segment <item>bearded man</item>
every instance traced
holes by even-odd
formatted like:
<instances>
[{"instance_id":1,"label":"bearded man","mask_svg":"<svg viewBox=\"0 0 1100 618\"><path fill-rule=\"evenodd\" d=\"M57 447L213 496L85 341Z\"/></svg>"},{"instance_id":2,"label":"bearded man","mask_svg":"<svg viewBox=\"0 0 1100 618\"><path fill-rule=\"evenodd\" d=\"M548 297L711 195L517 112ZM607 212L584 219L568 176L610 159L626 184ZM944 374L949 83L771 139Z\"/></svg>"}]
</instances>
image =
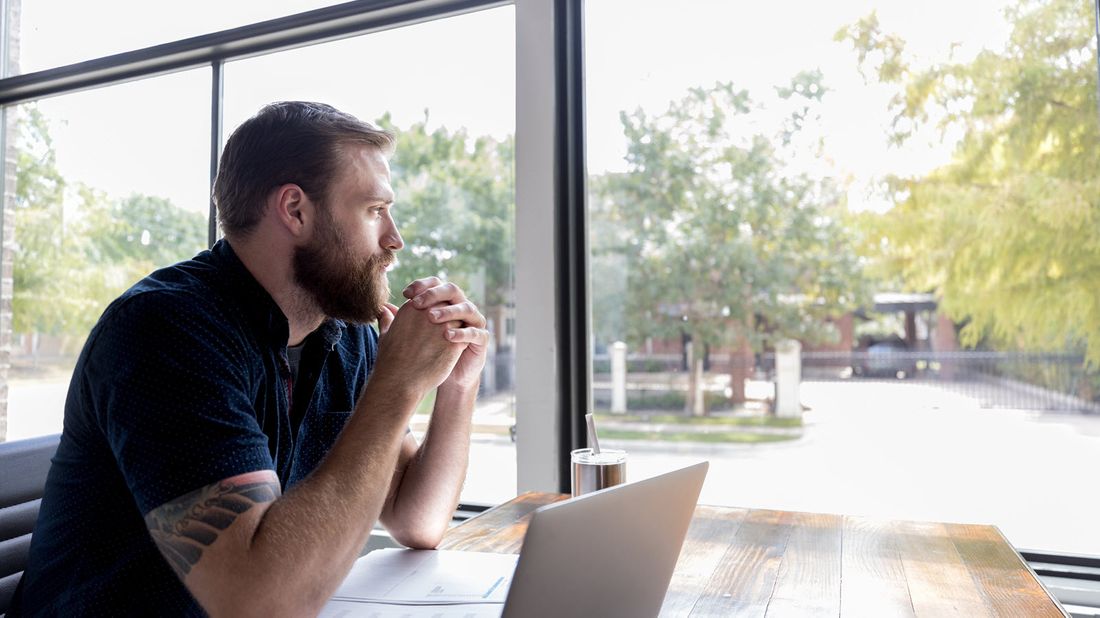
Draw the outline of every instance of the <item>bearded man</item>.
<instances>
[{"instance_id":1,"label":"bearded man","mask_svg":"<svg viewBox=\"0 0 1100 618\"><path fill-rule=\"evenodd\" d=\"M458 287L431 277L409 283L401 307L390 304L386 270L404 244L394 221L394 198L387 159L393 148L393 136L328 105L288 101L267 106L233 132L222 155L214 195L225 238L193 259L152 273L112 303L91 332L74 372L66 403L63 435L49 475L29 559L10 615L128 615L315 616L349 570L378 520L405 546L428 549L439 543L455 508L466 469L471 418L488 337L483 316ZM428 432L420 445L406 428L417 403L432 389L438 389Z\"/></svg>"}]
</instances>

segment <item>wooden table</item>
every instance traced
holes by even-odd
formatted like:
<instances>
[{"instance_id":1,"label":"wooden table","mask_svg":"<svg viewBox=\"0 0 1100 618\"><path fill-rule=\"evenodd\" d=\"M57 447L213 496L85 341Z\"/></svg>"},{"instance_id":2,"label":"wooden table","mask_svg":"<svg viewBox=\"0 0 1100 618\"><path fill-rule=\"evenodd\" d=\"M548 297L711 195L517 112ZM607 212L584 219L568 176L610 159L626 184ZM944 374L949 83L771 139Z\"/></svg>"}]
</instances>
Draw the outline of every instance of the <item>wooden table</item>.
<instances>
[{"instance_id":1,"label":"wooden table","mask_svg":"<svg viewBox=\"0 0 1100 618\"><path fill-rule=\"evenodd\" d=\"M864 519L857 517L698 505L662 609L661 616L982 616L1068 616L995 526ZM518 554L531 511L567 497L561 494L527 493L453 527L439 548Z\"/></svg>"}]
</instances>

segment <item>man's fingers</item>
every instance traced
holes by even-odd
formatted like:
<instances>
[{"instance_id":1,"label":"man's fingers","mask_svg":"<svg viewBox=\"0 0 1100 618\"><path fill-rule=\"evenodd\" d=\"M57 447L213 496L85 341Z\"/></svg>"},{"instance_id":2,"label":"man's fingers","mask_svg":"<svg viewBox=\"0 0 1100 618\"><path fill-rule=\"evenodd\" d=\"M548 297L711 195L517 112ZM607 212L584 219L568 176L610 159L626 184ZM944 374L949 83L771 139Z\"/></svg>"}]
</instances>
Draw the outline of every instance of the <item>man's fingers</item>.
<instances>
[{"instance_id":1,"label":"man's fingers","mask_svg":"<svg viewBox=\"0 0 1100 618\"><path fill-rule=\"evenodd\" d=\"M469 326L480 328L486 327L486 319L478 310L476 306L470 301L464 301L453 305L442 305L432 308L429 312L429 318L434 323L441 323L449 321L457 321L462 322Z\"/></svg>"},{"instance_id":2,"label":"man's fingers","mask_svg":"<svg viewBox=\"0 0 1100 618\"><path fill-rule=\"evenodd\" d=\"M441 303L451 305L461 303L467 300L463 291L455 284L448 282L440 282L439 284L431 287L425 288L421 291L410 298L415 307L420 308L427 308ZM406 287L406 292L410 289Z\"/></svg>"},{"instance_id":3,"label":"man's fingers","mask_svg":"<svg viewBox=\"0 0 1100 618\"><path fill-rule=\"evenodd\" d=\"M480 346L485 346L488 344L489 332L483 328L466 327L464 328L454 328L448 329L445 333L446 338L453 343L465 343Z\"/></svg>"},{"instance_id":4,"label":"man's fingers","mask_svg":"<svg viewBox=\"0 0 1100 618\"><path fill-rule=\"evenodd\" d=\"M402 291L402 295L407 299L412 299L428 289L438 286L445 282L434 276L416 280L411 283Z\"/></svg>"},{"instance_id":5,"label":"man's fingers","mask_svg":"<svg viewBox=\"0 0 1100 618\"><path fill-rule=\"evenodd\" d=\"M388 302L383 305L381 313L379 317L379 328L380 334L385 334L392 323L399 308Z\"/></svg>"}]
</instances>

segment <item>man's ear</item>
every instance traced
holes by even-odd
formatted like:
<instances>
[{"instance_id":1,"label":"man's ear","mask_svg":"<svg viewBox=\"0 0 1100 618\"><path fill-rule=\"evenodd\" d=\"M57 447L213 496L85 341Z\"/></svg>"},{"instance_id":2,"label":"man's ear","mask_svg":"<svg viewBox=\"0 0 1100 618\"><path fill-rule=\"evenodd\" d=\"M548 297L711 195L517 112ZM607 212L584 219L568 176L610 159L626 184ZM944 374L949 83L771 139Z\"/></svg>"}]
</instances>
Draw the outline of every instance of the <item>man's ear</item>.
<instances>
[{"instance_id":1,"label":"man's ear","mask_svg":"<svg viewBox=\"0 0 1100 618\"><path fill-rule=\"evenodd\" d=\"M306 234L311 224L315 210L315 206L306 193L296 184L290 183L277 187L270 196L269 207L273 209L276 221L290 234L295 237L300 237Z\"/></svg>"}]
</instances>

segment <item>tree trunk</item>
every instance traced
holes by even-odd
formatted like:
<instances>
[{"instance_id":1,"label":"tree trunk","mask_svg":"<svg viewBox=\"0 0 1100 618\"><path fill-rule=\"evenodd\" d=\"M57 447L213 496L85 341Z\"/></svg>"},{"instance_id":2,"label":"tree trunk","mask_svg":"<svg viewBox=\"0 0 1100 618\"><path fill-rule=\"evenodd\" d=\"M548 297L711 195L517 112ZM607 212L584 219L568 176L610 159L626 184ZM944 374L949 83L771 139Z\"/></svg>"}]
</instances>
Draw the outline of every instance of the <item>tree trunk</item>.
<instances>
[{"instance_id":1,"label":"tree trunk","mask_svg":"<svg viewBox=\"0 0 1100 618\"><path fill-rule=\"evenodd\" d=\"M736 404L745 402L747 398L745 388L746 382L753 374L755 367L755 359L747 338L738 335L734 350L731 355L730 368L730 382L732 403Z\"/></svg>"}]
</instances>

